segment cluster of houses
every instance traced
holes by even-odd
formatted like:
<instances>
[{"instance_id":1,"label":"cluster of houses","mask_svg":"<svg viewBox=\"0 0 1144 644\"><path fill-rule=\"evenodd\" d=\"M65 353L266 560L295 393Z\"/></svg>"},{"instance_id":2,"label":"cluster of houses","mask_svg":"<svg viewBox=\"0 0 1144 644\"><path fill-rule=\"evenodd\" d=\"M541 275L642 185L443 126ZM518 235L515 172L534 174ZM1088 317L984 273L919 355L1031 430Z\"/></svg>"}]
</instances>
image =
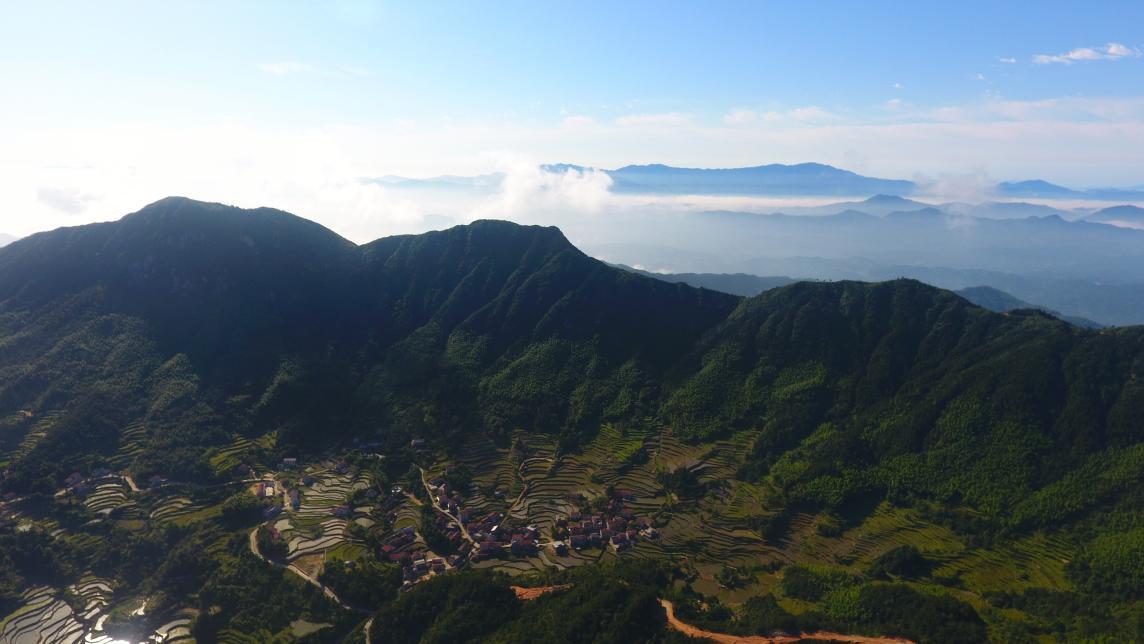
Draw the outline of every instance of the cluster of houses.
<instances>
[{"instance_id":1,"label":"cluster of houses","mask_svg":"<svg viewBox=\"0 0 1144 644\"><path fill-rule=\"evenodd\" d=\"M86 477L79 472L73 472L65 479L64 484L65 488L70 492L81 496L86 495L91 489L91 482L97 479L105 478L112 475L112 471L108 468L104 467L95 467L90 471L89 476Z\"/></svg>"},{"instance_id":2,"label":"cluster of houses","mask_svg":"<svg viewBox=\"0 0 1144 644\"><path fill-rule=\"evenodd\" d=\"M643 518L637 516L629 509L623 508L624 501L635 500L634 492L617 490L602 512L573 511L568 517L557 520L553 532L554 539L553 552L558 555L566 554L568 546L577 551L587 548L600 547L607 547L618 553L630 548L641 539L658 539L658 532Z\"/></svg>"},{"instance_id":3,"label":"cluster of houses","mask_svg":"<svg viewBox=\"0 0 1144 644\"><path fill-rule=\"evenodd\" d=\"M411 525L394 532L381 546L381 555L390 561L401 565L404 583L410 585L435 574L441 574L445 572L451 567L455 567L463 563L463 555L453 555L446 559L430 555L416 547L416 531Z\"/></svg>"},{"instance_id":4,"label":"cluster of houses","mask_svg":"<svg viewBox=\"0 0 1144 644\"><path fill-rule=\"evenodd\" d=\"M501 523L505 516L497 512L488 512L488 514L467 525L467 529L477 543L477 550L471 559L475 562L484 559L504 556L506 548L515 557L531 557L536 555L540 541L540 529L533 525L524 527L510 528Z\"/></svg>"},{"instance_id":5,"label":"cluster of houses","mask_svg":"<svg viewBox=\"0 0 1144 644\"><path fill-rule=\"evenodd\" d=\"M435 503L443 510L451 514L460 518L461 508L464 503L463 498L459 492L452 489L448 482L438 476L429 480L429 490ZM466 520L462 517L462 521Z\"/></svg>"},{"instance_id":6,"label":"cluster of houses","mask_svg":"<svg viewBox=\"0 0 1144 644\"><path fill-rule=\"evenodd\" d=\"M285 481L260 481L250 488L256 497L275 500L276 502L264 510L264 517L269 519L280 514L284 507L282 502L278 502L276 497L284 491L285 501L294 510L299 510L301 503L301 491L295 487L286 488Z\"/></svg>"}]
</instances>

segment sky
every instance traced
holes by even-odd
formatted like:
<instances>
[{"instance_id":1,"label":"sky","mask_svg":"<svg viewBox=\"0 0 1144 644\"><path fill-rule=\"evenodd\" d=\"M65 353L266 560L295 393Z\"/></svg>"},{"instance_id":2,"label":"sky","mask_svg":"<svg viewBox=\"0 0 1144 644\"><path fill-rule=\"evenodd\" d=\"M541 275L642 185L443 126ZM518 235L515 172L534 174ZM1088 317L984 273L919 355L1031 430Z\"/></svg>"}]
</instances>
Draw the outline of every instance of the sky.
<instances>
[{"instance_id":1,"label":"sky","mask_svg":"<svg viewBox=\"0 0 1144 644\"><path fill-rule=\"evenodd\" d=\"M64 225L113 219L171 193L244 206L273 205L314 219L355 240L430 227L440 216L509 216L533 206L534 198L569 200L597 210L608 186L598 176L540 177L537 164L564 162L605 169L638 162L717 168L816 161L875 176L910 179L958 193L977 193L995 181L1039 178L1075 187L1144 186L1144 2L991 2L394 2L71 2L4 0L0 32L0 232L20 235ZM493 173L506 172L523 193L493 195L478 203L423 200L367 181L370 177Z\"/></svg>"}]
</instances>

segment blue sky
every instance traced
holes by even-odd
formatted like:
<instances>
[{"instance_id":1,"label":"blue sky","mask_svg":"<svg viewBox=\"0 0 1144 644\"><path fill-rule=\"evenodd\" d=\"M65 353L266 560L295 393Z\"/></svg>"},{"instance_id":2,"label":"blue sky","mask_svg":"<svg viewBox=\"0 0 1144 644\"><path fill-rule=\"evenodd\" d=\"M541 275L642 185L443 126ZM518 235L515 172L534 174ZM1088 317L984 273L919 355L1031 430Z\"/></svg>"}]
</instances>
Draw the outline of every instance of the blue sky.
<instances>
[{"instance_id":1,"label":"blue sky","mask_svg":"<svg viewBox=\"0 0 1144 644\"><path fill-rule=\"evenodd\" d=\"M876 175L967 183L1038 177L1079 186L1144 184L1144 3L1134 2L1069 3L685 2L404 2L24 2L8 4L0 28L0 132L7 142L0 155L9 183L0 187L0 198L29 212L20 223L0 220L0 228L22 232L68 221L111 216L131 202L168 190L221 200L275 200L323 210L335 208L301 194L325 190L335 193L362 176L482 172L530 162L566 162L607 167L647 161L706 167L817 160ZM42 199L44 190L67 199Z\"/></svg>"}]
</instances>

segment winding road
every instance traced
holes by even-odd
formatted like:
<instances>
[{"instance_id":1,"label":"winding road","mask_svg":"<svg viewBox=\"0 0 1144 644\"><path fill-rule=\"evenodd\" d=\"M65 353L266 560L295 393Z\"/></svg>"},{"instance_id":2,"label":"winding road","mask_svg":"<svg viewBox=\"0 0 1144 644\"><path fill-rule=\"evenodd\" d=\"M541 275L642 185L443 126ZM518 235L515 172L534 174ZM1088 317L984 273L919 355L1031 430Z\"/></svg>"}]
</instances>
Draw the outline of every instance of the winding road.
<instances>
[{"instance_id":1,"label":"winding road","mask_svg":"<svg viewBox=\"0 0 1144 644\"><path fill-rule=\"evenodd\" d=\"M368 610L355 607L345 602L329 587L321 583L317 578L310 575L292 563L286 564L266 558L257 547L257 534L258 528L256 527L249 533L249 546L252 554L273 566L291 571L312 585L320 589L326 596L344 609L363 614L370 614Z\"/></svg>"},{"instance_id":2,"label":"winding road","mask_svg":"<svg viewBox=\"0 0 1144 644\"><path fill-rule=\"evenodd\" d=\"M475 548L477 544L465 527L464 523L457 517L455 517L442 509L433 501L433 496L423 468L419 467L422 482L429 499L430 506L436 511L457 525L464 538ZM420 500L416 500L417 504L421 505Z\"/></svg>"},{"instance_id":3,"label":"winding road","mask_svg":"<svg viewBox=\"0 0 1144 644\"><path fill-rule=\"evenodd\" d=\"M823 641L842 642L857 644L914 644L909 639L852 635L823 631L796 634L740 636L703 630L679 620L675 614L672 602L659 598L659 602L665 610L669 627L690 637L707 639L720 644L780 644L801 642L810 639Z\"/></svg>"}]
</instances>

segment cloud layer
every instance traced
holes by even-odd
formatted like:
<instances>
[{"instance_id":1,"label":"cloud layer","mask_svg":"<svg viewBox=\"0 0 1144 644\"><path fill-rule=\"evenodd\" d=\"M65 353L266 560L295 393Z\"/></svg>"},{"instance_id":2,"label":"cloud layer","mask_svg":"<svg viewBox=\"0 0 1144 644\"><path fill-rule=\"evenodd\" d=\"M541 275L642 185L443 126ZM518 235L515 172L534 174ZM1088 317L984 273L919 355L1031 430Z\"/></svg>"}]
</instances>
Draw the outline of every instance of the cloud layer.
<instances>
[{"instance_id":1,"label":"cloud layer","mask_svg":"<svg viewBox=\"0 0 1144 644\"><path fill-rule=\"evenodd\" d=\"M1061 54L1052 55L1046 54L1036 54L1031 61L1037 64L1069 64L1080 62L1106 60L1117 60L1127 58L1137 58L1141 56L1141 50L1130 47L1119 43L1111 42L1102 47L1085 47L1077 48ZM1001 62L1008 62L1005 58Z\"/></svg>"}]
</instances>

